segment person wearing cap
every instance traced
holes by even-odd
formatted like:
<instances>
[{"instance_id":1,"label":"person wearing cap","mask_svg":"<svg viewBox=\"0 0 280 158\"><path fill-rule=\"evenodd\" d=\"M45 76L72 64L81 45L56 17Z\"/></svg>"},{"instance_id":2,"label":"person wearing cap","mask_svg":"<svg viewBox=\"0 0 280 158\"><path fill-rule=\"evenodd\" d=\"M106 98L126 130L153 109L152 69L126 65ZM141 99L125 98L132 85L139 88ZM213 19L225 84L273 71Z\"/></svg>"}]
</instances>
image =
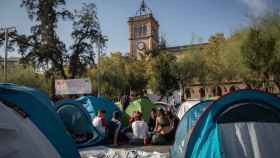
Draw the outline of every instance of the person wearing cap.
<instances>
[{"instance_id":1,"label":"person wearing cap","mask_svg":"<svg viewBox=\"0 0 280 158\"><path fill-rule=\"evenodd\" d=\"M105 137L106 137L106 131L108 128L108 124L106 120L105 115L106 111L104 110L100 110L98 113L98 114L92 121L93 126L96 128L99 133L100 134Z\"/></svg>"}]
</instances>

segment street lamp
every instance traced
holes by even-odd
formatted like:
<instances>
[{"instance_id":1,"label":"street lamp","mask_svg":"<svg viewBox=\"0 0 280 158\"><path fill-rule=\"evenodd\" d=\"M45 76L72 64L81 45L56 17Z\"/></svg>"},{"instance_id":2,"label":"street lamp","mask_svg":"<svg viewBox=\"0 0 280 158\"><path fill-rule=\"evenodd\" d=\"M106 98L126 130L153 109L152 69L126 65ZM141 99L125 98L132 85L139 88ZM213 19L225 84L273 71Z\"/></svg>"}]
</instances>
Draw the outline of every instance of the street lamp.
<instances>
[{"instance_id":1,"label":"street lamp","mask_svg":"<svg viewBox=\"0 0 280 158\"><path fill-rule=\"evenodd\" d=\"M101 93L100 92L101 87L100 82L100 70L99 69L100 65L100 61L101 47L101 38L100 40L101 36L98 37L97 46L97 85L98 97L99 97Z\"/></svg>"},{"instance_id":2,"label":"street lamp","mask_svg":"<svg viewBox=\"0 0 280 158\"><path fill-rule=\"evenodd\" d=\"M7 82L7 68L8 64L7 66L8 52L8 35L9 31L12 31L16 29L15 27L3 27L5 28L0 28L0 31L4 31L5 33L5 48L4 63L4 82Z\"/></svg>"}]
</instances>

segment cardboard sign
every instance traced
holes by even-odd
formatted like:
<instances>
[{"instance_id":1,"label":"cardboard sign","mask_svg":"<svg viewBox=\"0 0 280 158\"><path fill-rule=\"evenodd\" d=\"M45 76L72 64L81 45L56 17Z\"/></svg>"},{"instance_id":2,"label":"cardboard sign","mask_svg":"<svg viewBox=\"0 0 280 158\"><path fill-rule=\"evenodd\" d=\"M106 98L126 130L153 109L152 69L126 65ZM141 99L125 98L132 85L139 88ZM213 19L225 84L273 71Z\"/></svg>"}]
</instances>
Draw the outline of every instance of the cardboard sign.
<instances>
[{"instance_id":1,"label":"cardboard sign","mask_svg":"<svg viewBox=\"0 0 280 158\"><path fill-rule=\"evenodd\" d=\"M70 79L66 80L55 80L55 89L56 95L61 95L78 94L90 94L92 92L92 88L90 79Z\"/></svg>"}]
</instances>

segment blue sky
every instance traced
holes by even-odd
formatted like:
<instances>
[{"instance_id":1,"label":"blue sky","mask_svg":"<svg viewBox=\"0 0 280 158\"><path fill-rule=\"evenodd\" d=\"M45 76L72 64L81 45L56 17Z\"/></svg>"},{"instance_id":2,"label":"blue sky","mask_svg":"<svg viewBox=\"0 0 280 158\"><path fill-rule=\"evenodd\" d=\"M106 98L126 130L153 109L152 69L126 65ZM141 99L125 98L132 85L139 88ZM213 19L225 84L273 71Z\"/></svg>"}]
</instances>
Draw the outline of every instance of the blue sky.
<instances>
[{"instance_id":1,"label":"blue sky","mask_svg":"<svg viewBox=\"0 0 280 158\"><path fill-rule=\"evenodd\" d=\"M203 38L204 41L207 41L208 37L218 32L223 32L227 37L234 31L246 25L248 22L247 14L261 15L267 10L274 8L280 8L280 0L145 0L147 4L152 10L155 17L159 22L160 26L160 31L166 38L169 46L175 46L189 44L191 41L193 33ZM127 52L128 48L128 30L127 21L129 16L134 16L140 4L141 0L66 0L67 2L66 8L71 10L80 8L82 3L88 3L92 2L97 5L98 15L103 33L109 38L109 42L107 44L106 52L112 52L116 51ZM21 0L1 0L0 5L0 26L16 26L18 31L22 33L29 33L30 27L32 24L28 18L24 8L20 8ZM70 22L61 22L58 31L60 37L67 45L71 44L71 40L70 35L72 27Z\"/></svg>"}]
</instances>

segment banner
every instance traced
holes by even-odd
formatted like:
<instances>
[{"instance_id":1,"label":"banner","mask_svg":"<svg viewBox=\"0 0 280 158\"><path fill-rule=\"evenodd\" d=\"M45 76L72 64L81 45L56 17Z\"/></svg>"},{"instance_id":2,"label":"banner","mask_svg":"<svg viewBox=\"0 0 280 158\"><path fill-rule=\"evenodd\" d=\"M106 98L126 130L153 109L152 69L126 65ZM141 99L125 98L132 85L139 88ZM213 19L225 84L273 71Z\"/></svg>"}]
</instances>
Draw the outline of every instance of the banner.
<instances>
[{"instance_id":1,"label":"banner","mask_svg":"<svg viewBox=\"0 0 280 158\"><path fill-rule=\"evenodd\" d=\"M69 79L65 80L55 80L55 89L56 95L61 95L78 94L90 94L92 92L92 88L90 79Z\"/></svg>"}]
</instances>

